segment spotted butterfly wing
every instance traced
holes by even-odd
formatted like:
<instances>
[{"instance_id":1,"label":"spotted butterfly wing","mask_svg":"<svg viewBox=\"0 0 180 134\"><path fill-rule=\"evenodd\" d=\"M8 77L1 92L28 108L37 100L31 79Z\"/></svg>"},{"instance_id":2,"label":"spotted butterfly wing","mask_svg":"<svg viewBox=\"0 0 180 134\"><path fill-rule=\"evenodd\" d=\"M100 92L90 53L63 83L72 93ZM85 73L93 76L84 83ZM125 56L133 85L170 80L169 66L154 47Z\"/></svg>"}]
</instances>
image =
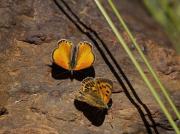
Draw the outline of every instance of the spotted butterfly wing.
<instances>
[{"instance_id":1,"label":"spotted butterfly wing","mask_svg":"<svg viewBox=\"0 0 180 134\"><path fill-rule=\"evenodd\" d=\"M99 92L101 96L101 98L105 104L109 104L107 103L111 100L110 99L112 92L113 85L112 81L108 80L109 79L100 78L96 78L96 85L98 90L99 88Z\"/></svg>"},{"instance_id":2,"label":"spotted butterfly wing","mask_svg":"<svg viewBox=\"0 0 180 134\"><path fill-rule=\"evenodd\" d=\"M78 95L76 97L77 100L82 101L90 105L101 109L106 108L108 108L108 105L107 105L109 101L111 96L112 82L109 80L100 78L96 79L95 79L88 77L82 81L82 86L79 91Z\"/></svg>"}]
</instances>

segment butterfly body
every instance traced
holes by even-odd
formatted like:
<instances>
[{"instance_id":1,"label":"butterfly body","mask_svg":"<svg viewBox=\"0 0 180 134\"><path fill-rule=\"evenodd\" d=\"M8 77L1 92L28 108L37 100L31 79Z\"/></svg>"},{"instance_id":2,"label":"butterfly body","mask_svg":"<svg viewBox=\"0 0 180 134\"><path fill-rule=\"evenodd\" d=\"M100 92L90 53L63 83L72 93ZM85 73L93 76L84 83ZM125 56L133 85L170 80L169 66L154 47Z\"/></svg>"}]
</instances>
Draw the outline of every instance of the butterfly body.
<instances>
[{"instance_id":1,"label":"butterfly body","mask_svg":"<svg viewBox=\"0 0 180 134\"><path fill-rule=\"evenodd\" d=\"M75 71L81 70L89 67L93 64L95 59L95 55L93 53L92 49L92 45L90 43L86 42L81 42L79 43L77 48L72 46L74 45L71 43L73 42L63 39L58 42L58 48L55 49L52 55L53 57L53 62L59 66L63 68L72 72Z\"/></svg>"},{"instance_id":2,"label":"butterfly body","mask_svg":"<svg viewBox=\"0 0 180 134\"><path fill-rule=\"evenodd\" d=\"M109 108L108 103L109 103L112 92L113 84L110 80L102 78L95 78L87 77L82 81L82 85L79 91L77 97L76 95L76 100L78 100L86 103L92 106L96 107L100 109L107 109Z\"/></svg>"},{"instance_id":3,"label":"butterfly body","mask_svg":"<svg viewBox=\"0 0 180 134\"><path fill-rule=\"evenodd\" d=\"M72 54L71 58L70 62L71 61L69 64L69 67L72 72L75 68L76 64L76 57L77 51L77 47L74 47L72 50Z\"/></svg>"}]
</instances>

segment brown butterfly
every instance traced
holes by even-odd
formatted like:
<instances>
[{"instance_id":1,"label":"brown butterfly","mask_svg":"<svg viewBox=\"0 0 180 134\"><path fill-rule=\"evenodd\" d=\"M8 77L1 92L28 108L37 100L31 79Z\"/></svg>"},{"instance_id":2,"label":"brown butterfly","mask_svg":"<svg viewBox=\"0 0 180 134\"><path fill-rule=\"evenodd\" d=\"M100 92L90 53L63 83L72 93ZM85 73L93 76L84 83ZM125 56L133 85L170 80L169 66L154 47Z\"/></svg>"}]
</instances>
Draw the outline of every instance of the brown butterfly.
<instances>
[{"instance_id":1,"label":"brown butterfly","mask_svg":"<svg viewBox=\"0 0 180 134\"><path fill-rule=\"evenodd\" d=\"M85 102L86 103L92 106L96 107L100 109L107 109L109 108L108 104L110 100L112 92L113 85L112 81L109 80L104 78L97 78L87 77L82 81L82 85L80 89L79 90L78 94L77 94L75 99L79 101Z\"/></svg>"}]
</instances>

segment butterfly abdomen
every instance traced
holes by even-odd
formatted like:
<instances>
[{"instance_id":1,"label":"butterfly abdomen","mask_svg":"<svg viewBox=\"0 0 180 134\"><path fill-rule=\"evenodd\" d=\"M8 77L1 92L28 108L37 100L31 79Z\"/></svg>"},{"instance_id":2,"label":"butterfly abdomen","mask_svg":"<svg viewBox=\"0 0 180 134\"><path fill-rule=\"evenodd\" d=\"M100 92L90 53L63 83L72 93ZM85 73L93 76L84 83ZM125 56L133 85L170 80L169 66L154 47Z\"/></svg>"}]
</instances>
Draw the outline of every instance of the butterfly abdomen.
<instances>
[{"instance_id":1,"label":"butterfly abdomen","mask_svg":"<svg viewBox=\"0 0 180 134\"><path fill-rule=\"evenodd\" d=\"M71 61L70 63L70 67L72 71L76 65L76 58L77 48L75 46L73 50L72 49L72 54L71 58L70 62Z\"/></svg>"}]
</instances>

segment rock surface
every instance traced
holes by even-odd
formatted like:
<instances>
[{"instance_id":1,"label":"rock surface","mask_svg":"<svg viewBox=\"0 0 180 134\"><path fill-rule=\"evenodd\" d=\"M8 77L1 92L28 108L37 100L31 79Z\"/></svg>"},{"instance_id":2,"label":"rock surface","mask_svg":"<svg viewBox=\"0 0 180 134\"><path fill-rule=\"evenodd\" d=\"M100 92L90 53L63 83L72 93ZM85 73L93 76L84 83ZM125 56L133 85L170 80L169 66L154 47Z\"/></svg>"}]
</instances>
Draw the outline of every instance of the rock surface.
<instances>
[{"instance_id":1,"label":"rock surface","mask_svg":"<svg viewBox=\"0 0 180 134\"><path fill-rule=\"evenodd\" d=\"M103 17L93 1L89 0L84 1L80 0L22 0L0 0L0 7L0 69L0 134L76 134L120 134L131 133L136 134L153 133L174 134L173 130L148 89L139 75L131 61L123 49L118 43L114 35ZM93 111L88 107L79 109L74 100L74 96L80 86L80 80L76 79L71 80L68 78L64 79L56 78L52 75L52 52L57 46L57 41L64 38L73 41L75 45L80 41L85 40L91 42L94 46L94 52L96 56L96 60L94 64L94 72L96 77L104 77L112 80L114 84L112 99L112 108L106 113L99 111ZM180 108L180 57L176 55L171 45L162 29L152 19L145 11L141 4L137 1L123 0L120 2L116 0L116 4L144 52L157 72L160 78L171 95L177 107ZM148 76L154 84L154 80L150 77L149 73L128 37L126 32L122 28L118 26L118 21L113 15L108 4L104 1L104 5L111 14L119 29ZM161 94L160 89L156 86L157 91ZM174 120L178 121L174 115ZM130 83L127 83L127 78Z\"/></svg>"}]
</instances>

